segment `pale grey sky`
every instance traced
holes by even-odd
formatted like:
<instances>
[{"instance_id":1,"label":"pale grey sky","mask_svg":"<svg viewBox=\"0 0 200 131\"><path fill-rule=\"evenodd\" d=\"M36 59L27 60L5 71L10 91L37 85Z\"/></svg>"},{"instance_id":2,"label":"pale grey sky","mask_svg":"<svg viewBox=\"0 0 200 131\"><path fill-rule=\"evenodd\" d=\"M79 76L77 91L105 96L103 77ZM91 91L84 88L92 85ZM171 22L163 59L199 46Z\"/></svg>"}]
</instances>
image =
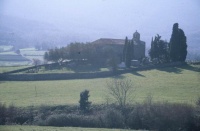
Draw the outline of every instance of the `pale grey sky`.
<instances>
[{"instance_id":1,"label":"pale grey sky","mask_svg":"<svg viewBox=\"0 0 200 131\"><path fill-rule=\"evenodd\" d=\"M82 35L86 37L85 39L89 41L104 37L117 38L125 38L125 36L131 37L133 32L137 29L141 34L141 39L144 39L148 44L153 36L160 34L164 40L165 39L169 40L172 31L172 27L175 22L178 22L180 27L184 30L186 34L192 32L199 31L200 27L200 0L0 0L0 14L12 16L48 23L53 24L63 31L76 33Z\"/></svg>"}]
</instances>

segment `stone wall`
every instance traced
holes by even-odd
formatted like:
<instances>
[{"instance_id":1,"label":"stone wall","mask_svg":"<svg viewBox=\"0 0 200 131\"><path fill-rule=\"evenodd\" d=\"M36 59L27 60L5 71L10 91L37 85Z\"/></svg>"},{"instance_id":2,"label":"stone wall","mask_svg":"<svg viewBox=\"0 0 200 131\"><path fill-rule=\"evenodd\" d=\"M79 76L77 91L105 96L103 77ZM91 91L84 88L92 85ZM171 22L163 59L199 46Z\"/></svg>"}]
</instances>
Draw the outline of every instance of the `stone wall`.
<instances>
[{"instance_id":1,"label":"stone wall","mask_svg":"<svg viewBox=\"0 0 200 131\"><path fill-rule=\"evenodd\" d=\"M118 71L114 73L111 71L100 72L92 73L57 73L39 74L0 74L0 81L35 81L52 80L62 80L79 79L88 79L99 78L110 77L123 74L125 73L129 73L137 71L149 70L159 68L172 67L184 65L187 63L175 62L177 63L172 63L156 65L144 66L139 67L135 68L128 69L122 70L118 70Z\"/></svg>"}]
</instances>

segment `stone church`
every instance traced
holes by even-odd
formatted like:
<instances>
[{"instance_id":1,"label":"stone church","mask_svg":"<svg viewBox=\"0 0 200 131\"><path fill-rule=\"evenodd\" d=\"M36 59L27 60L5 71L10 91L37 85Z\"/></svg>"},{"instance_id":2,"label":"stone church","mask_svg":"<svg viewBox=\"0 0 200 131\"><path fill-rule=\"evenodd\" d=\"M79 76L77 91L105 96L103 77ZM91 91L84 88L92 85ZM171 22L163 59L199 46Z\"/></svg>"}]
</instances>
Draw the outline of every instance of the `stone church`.
<instances>
[{"instance_id":1,"label":"stone church","mask_svg":"<svg viewBox=\"0 0 200 131\"><path fill-rule=\"evenodd\" d=\"M125 39L119 39L105 38L101 38L91 43L99 46L102 46L104 48L108 47L109 48L113 48L114 51L118 53L117 55L121 57L122 57L124 44L125 44ZM133 45L134 51L134 60L140 60L145 57L145 42L140 40L140 35L137 31L133 34L133 38L130 40L133 40L134 46Z\"/></svg>"},{"instance_id":2,"label":"stone church","mask_svg":"<svg viewBox=\"0 0 200 131\"><path fill-rule=\"evenodd\" d=\"M134 43L134 55L133 55L135 60L140 60L145 57L145 42L140 40L140 35L137 31L133 34L133 38L132 39Z\"/></svg>"}]
</instances>

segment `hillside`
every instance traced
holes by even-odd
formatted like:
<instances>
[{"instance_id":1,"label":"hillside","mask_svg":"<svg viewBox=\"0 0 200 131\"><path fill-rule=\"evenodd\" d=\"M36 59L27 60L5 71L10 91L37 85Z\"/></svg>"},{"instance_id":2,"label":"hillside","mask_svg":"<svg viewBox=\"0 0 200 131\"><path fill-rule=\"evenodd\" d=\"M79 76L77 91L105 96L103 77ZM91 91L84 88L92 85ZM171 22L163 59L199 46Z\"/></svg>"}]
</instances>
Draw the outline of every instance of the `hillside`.
<instances>
[{"instance_id":1,"label":"hillside","mask_svg":"<svg viewBox=\"0 0 200 131\"><path fill-rule=\"evenodd\" d=\"M39 45L44 44L50 48L51 47L58 46L58 42L59 44L60 45L65 45L69 43L70 39L68 36L66 36L64 32L60 30L55 26L51 24L41 22L30 20L20 18L16 17L8 16L4 15L0 15L1 16L0 27L0 45L12 45L16 48L18 49L24 47L34 47L35 45Z\"/></svg>"},{"instance_id":2,"label":"hillside","mask_svg":"<svg viewBox=\"0 0 200 131\"><path fill-rule=\"evenodd\" d=\"M66 25L61 26L59 25L51 24L47 22L42 22L34 20L30 20L22 18L5 15L0 15L1 19L0 24L0 45L14 45L17 49L23 47L32 47L36 45L44 45L48 47L46 48L49 48L57 46L64 46L72 42L78 41L81 42L95 41L99 38L104 37L120 39L124 39L125 35L124 37L117 37L115 36L120 36L120 32L112 32L112 34L111 34L104 32L103 36L102 34L102 30L91 30L84 27L80 27L77 22L74 22L78 25L72 26L68 26L68 22L66 22ZM188 28L190 29L184 30L187 37L188 50L189 54L188 58L191 58L191 55L198 54L199 56L199 52L200 48L198 45L200 42L200 32L197 28L193 27ZM147 49L146 56L150 47L150 39L156 34L153 34L148 30L144 31L142 31L142 38L146 43L146 51ZM169 37L167 40L168 42L169 40L171 32L171 27L172 26L168 27L168 31L164 31L158 32L162 37L164 40L167 37ZM147 25L152 28L154 26L152 25ZM91 33L91 31L93 35L88 35L88 33ZM135 28L132 32L132 34L135 30Z\"/></svg>"},{"instance_id":3,"label":"hillside","mask_svg":"<svg viewBox=\"0 0 200 131\"><path fill-rule=\"evenodd\" d=\"M98 78L96 79L84 79L66 80L44 81L26 81L28 82L5 81L0 83L0 99L2 103L9 104L13 103L17 106L29 106L31 105L38 106L42 104L54 105L58 105L73 104L77 105L79 100L79 93L85 89L89 89L91 97L90 98L93 104L98 104L105 103L106 82L112 78ZM138 102L142 102L146 98L148 94L152 95L154 101L163 101L183 103L189 103L194 104L200 93L200 73L199 66L184 66L182 67L175 67L158 69L143 71L134 72L125 74L118 77L119 79L129 78L133 83L136 89L135 93L131 102L133 103Z\"/></svg>"}]
</instances>

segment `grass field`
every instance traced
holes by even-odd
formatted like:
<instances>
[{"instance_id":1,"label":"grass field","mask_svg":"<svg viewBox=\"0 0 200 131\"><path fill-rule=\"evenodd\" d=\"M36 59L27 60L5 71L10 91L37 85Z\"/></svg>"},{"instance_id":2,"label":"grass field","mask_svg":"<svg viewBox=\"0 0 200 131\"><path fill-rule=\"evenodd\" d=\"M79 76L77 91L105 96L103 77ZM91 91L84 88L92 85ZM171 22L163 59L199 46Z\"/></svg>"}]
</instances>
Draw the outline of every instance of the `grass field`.
<instances>
[{"instance_id":1,"label":"grass field","mask_svg":"<svg viewBox=\"0 0 200 131\"><path fill-rule=\"evenodd\" d=\"M44 60L43 58L46 51L41 51L34 48L23 48L25 49L20 49L20 54L23 56L20 56L15 52L14 51L0 52L0 66L14 66L27 65L31 65L31 61L27 61L30 60L37 59L41 61L42 63ZM7 50L6 47L3 46L5 50ZM1 45L0 47L1 49Z\"/></svg>"},{"instance_id":2,"label":"grass field","mask_svg":"<svg viewBox=\"0 0 200 131\"><path fill-rule=\"evenodd\" d=\"M44 126L46 127L36 126L0 126L0 131L136 131L134 130L128 130L116 129L112 129L96 128L84 128L68 127L50 127ZM139 131L138 129L137 131Z\"/></svg>"},{"instance_id":3,"label":"grass field","mask_svg":"<svg viewBox=\"0 0 200 131\"><path fill-rule=\"evenodd\" d=\"M90 96L89 100L94 104L98 104L105 103L106 83L111 78L99 78L97 79L62 80L56 81L24 81L20 82L14 81L4 81L0 82L0 101L6 105L13 104L20 107L33 106L31 105L38 106L43 104L46 105L53 105L78 104L80 92L87 88L90 92ZM120 79L128 78L132 80L133 84L136 89L135 94L134 92L132 103L141 102L145 99L148 94L152 95L154 101L165 101L183 103L189 103L193 104L200 95L200 74L199 70L200 66L186 66L179 68L163 68L159 70L153 69L155 70L143 71L129 73L119 76Z\"/></svg>"},{"instance_id":4,"label":"grass field","mask_svg":"<svg viewBox=\"0 0 200 131\"><path fill-rule=\"evenodd\" d=\"M97 67L93 67L90 65L78 65L80 66L72 67L70 69L70 67L59 69L45 70L45 69L43 66L38 73L43 73L41 74L48 73L79 73L88 72L86 73L91 72L89 73L94 72L98 72L109 71L109 69L104 67L104 68Z\"/></svg>"},{"instance_id":5,"label":"grass field","mask_svg":"<svg viewBox=\"0 0 200 131\"><path fill-rule=\"evenodd\" d=\"M2 73L15 70L22 69L30 66L6 66L8 67L4 66L2 67L0 67L0 73Z\"/></svg>"}]
</instances>

